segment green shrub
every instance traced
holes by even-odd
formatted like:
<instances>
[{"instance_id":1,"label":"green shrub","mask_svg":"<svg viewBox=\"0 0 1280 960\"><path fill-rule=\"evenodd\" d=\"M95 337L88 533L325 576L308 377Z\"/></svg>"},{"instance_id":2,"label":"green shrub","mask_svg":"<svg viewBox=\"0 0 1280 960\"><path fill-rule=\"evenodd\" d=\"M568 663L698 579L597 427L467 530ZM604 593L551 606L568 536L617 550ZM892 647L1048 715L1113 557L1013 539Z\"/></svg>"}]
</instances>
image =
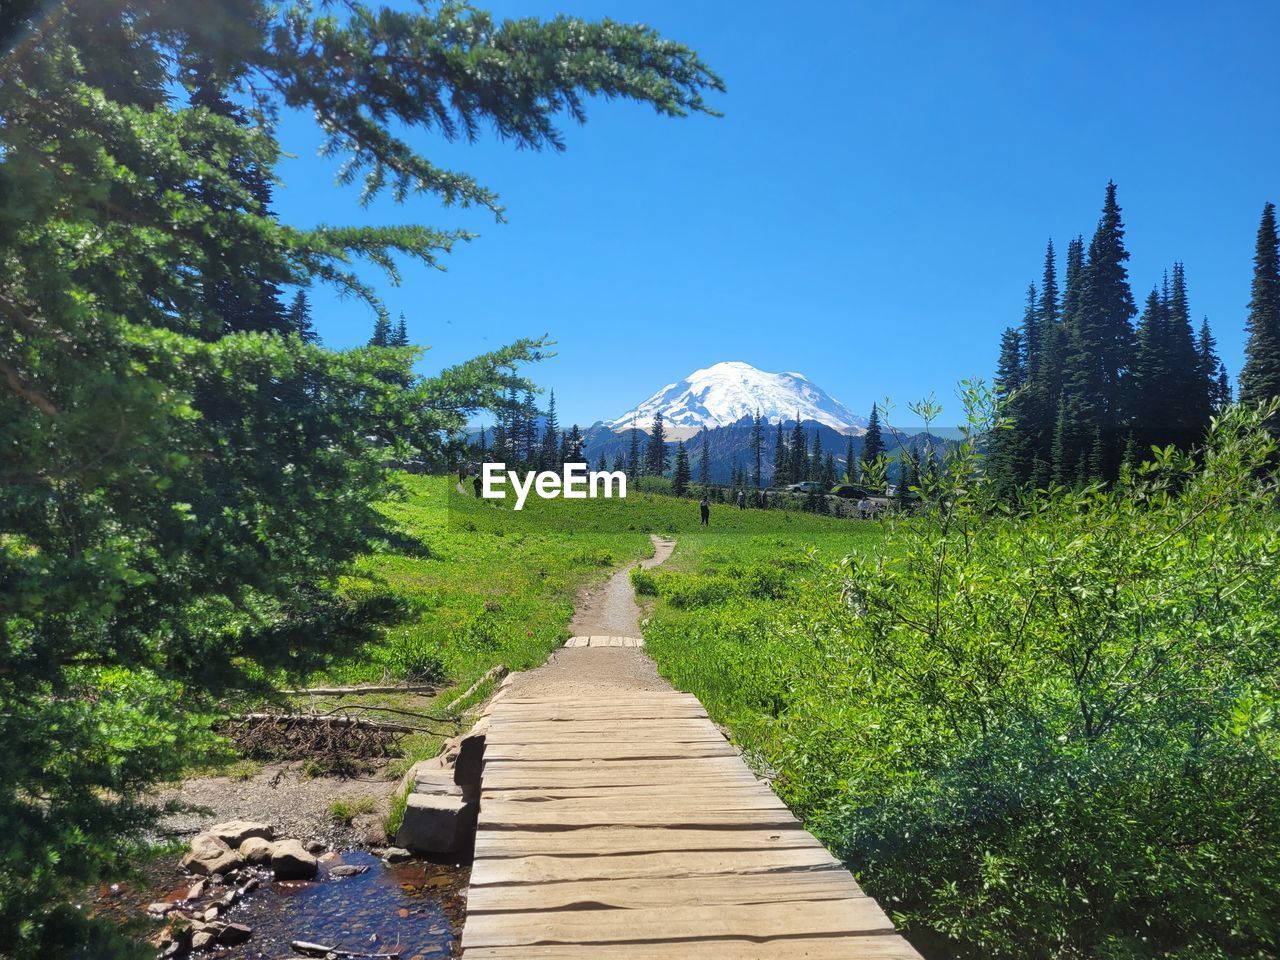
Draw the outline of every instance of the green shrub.
<instances>
[{"instance_id":1,"label":"green shrub","mask_svg":"<svg viewBox=\"0 0 1280 960\"><path fill-rule=\"evenodd\" d=\"M443 682L447 677L447 669L440 650L432 639L409 634L395 639L386 651L386 665L393 678L411 683L428 684Z\"/></svg>"},{"instance_id":2,"label":"green shrub","mask_svg":"<svg viewBox=\"0 0 1280 960\"><path fill-rule=\"evenodd\" d=\"M643 596L656 596L658 592L657 579L652 572L641 567L637 566L630 571L630 581L636 593Z\"/></svg>"},{"instance_id":3,"label":"green shrub","mask_svg":"<svg viewBox=\"0 0 1280 960\"><path fill-rule=\"evenodd\" d=\"M1276 510L1276 445L1256 412L1236 408L1222 416L1202 457L1162 451L1111 490L1053 491L1027 499L1013 515L997 501L985 475L981 451L992 411L975 391L970 432L926 482L924 512L887 520L884 548L777 579L717 557L716 574L667 572L657 579L664 598L645 636L664 673L701 696L777 774L777 789L932 954L966 958L1268 958L1280 948L1280 523ZM693 610L691 600L734 582L743 601ZM785 602L770 596L781 581Z\"/></svg>"},{"instance_id":4,"label":"green shrub","mask_svg":"<svg viewBox=\"0 0 1280 960\"><path fill-rule=\"evenodd\" d=\"M678 610L710 606L725 602L739 592L735 581L725 576L700 574L684 577L658 577L658 588L660 596Z\"/></svg>"}]
</instances>

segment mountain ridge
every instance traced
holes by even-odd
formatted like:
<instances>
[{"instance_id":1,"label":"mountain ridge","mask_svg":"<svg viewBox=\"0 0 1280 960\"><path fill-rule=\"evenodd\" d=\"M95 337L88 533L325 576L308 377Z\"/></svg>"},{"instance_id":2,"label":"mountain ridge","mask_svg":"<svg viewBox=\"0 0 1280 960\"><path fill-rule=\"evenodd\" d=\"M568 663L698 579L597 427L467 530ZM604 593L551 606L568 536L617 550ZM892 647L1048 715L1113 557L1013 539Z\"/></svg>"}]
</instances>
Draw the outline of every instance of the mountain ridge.
<instances>
[{"instance_id":1,"label":"mountain ridge","mask_svg":"<svg viewBox=\"0 0 1280 960\"><path fill-rule=\"evenodd\" d=\"M743 361L721 361L664 386L644 401L615 418L599 421L592 426L602 426L616 432L628 429L633 425L647 426L660 411L672 439L687 439L701 430L732 426L758 413L770 424L798 420L823 425L843 434L861 435L865 431L866 421L805 376L795 371L776 373L761 370Z\"/></svg>"}]
</instances>

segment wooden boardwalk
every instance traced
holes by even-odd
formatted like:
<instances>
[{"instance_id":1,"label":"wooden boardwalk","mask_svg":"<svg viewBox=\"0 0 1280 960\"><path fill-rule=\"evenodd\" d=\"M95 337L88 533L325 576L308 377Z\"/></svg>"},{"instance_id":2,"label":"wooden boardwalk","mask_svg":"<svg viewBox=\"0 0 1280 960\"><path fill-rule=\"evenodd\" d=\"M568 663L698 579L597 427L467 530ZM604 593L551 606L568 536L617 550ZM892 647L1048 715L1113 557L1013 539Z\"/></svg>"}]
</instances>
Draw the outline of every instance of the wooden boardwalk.
<instances>
[{"instance_id":1,"label":"wooden boardwalk","mask_svg":"<svg viewBox=\"0 0 1280 960\"><path fill-rule=\"evenodd\" d=\"M775 958L918 960L919 955L895 931L883 912L745 764L712 724L696 697L671 691L603 691L597 694L498 700L493 706L487 735L479 826L463 940L464 960L582 960L588 958L732 960Z\"/></svg>"}]
</instances>

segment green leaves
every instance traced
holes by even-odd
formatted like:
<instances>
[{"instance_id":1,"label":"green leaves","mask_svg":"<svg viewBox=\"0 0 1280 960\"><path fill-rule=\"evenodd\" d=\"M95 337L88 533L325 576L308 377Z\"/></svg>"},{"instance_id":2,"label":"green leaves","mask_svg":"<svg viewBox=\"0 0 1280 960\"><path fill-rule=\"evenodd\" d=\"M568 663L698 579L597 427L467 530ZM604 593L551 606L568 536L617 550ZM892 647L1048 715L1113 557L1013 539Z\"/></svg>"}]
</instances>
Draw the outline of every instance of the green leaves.
<instances>
[{"instance_id":1,"label":"green leaves","mask_svg":"<svg viewBox=\"0 0 1280 960\"><path fill-rule=\"evenodd\" d=\"M785 565L782 549L734 541L690 570L655 571L646 585L662 599L645 636L664 673L696 693L774 773L778 791L857 873L863 885L926 943L956 957L1227 957L1269 955L1280 943L1275 877L1280 866L1280 738L1275 715L1280 695L1280 528L1274 439L1262 426L1274 409L1224 411L1201 457L1163 449L1113 489L1057 490L1026 500L1016 512L998 508L982 449L1001 412L981 385L967 384L965 435L920 482L924 502L918 514L888 520L884 545L806 568ZM787 572L783 600L748 592L750 556Z\"/></svg>"}]
</instances>

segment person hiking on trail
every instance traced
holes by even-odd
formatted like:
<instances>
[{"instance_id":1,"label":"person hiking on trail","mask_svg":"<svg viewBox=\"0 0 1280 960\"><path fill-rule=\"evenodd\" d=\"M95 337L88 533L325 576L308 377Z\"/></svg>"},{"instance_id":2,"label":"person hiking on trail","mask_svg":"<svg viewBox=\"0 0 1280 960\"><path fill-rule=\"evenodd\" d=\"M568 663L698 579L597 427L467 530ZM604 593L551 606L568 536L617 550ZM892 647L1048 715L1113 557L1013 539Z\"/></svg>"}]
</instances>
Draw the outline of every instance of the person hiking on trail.
<instances>
[{"instance_id":1,"label":"person hiking on trail","mask_svg":"<svg viewBox=\"0 0 1280 960\"><path fill-rule=\"evenodd\" d=\"M858 502L857 507L860 519L867 520L868 504L867 498L863 497Z\"/></svg>"},{"instance_id":2,"label":"person hiking on trail","mask_svg":"<svg viewBox=\"0 0 1280 960\"><path fill-rule=\"evenodd\" d=\"M746 500L745 495L745 491L739 490L737 498L737 502L740 510L744 510Z\"/></svg>"},{"instance_id":3,"label":"person hiking on trail","mask_svg":"<svg viewBox=\"0 0 1280 960\"><path fill-rule=\"evenodd\" d=\"M701 525L709 525L709 512L710 510L708 497L704 493L704 495L700 502Z\"/></svg>"},{"instance_id":4,"label":"person hiking on trail","mask_svg":"<svg viewBox=\"0 0 1280 960\"><path fill-rule=\"evenodd\" d=\"M477 473L474 477L473 482L473 486L476 498L478 499L482 497L482 483L481 476Z\"/></svg>"}]
</instances>

